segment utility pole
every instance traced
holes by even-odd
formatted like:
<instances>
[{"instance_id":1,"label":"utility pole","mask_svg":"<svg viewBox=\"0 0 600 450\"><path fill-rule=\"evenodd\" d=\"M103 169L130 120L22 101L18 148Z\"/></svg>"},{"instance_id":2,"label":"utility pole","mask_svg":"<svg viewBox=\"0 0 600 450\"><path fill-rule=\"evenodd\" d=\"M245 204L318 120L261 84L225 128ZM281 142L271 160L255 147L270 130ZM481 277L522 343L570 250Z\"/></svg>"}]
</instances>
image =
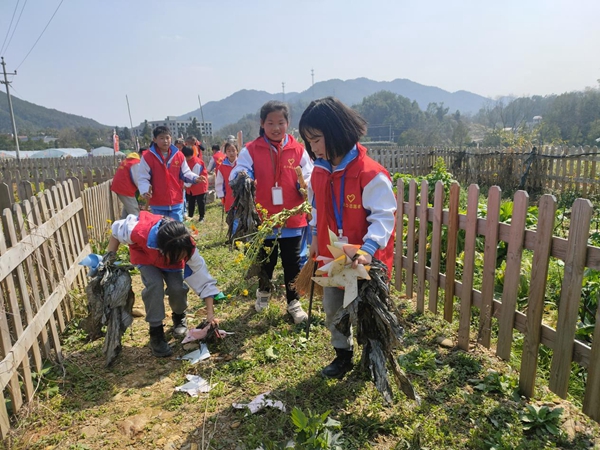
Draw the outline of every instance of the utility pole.
<instances>
[{"instance_id":1,"label":"utility pole","mask_svg":"<svg viewBox=\"0 0 600 450\"><path fill-rule=\"evenodd\" d=\"M7 78L6 65L4 61L4 57L1 57L1 64L3 69L4 81L0 81L0 83L6 85L6 91L8 99L9 110L11 118L13 133L15 141L16 147L16 154L17 160L20 164L20 153L19 142L14 114L12 104L9 88L10 83ZM9 75L17 75L16 69L15 72Z\"/></svg>"},{"instance_id":2,"label":"utility pole","mask_svg":"<svg viewBox=\"0 0 600 450\"><path fill-rule=\"evenodd\" d=\"M132 134L134 131L132 121L128 97L126 94L126 98L127 104L129 117L130 121L131 130ZM140 151L140 146L137 133L137 130L135 130L135 138L136 152L139 153Z\"/></svg>"},{"instance_id":3,"label":"utility pole","mask_svg":"<svg viewBox=\"0 0 600 450\"><path fill-rule=\"evenodd\" d=\"M199 94L198 95L198 99L200 108L201 116L202 121L201 134L205 131L205 125L203 111L202 105Z\"/></svg>"}]
</instances>

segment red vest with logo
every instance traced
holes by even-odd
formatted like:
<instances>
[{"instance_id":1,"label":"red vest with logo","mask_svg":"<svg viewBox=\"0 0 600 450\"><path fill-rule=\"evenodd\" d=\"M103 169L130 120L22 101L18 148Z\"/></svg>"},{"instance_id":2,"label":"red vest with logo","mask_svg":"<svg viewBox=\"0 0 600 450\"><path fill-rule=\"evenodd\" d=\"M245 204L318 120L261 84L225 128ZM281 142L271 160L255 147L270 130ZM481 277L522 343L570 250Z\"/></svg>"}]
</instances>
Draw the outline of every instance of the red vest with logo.
<instances>
[{"instance_id":1,"label":"red vest with logo","mask_svg":"<svg viewBox=\"0 0 600 450\"><path fill-rule=\"evenodd\" d=\"M301 204L304 200L297 187L298 179L294 168L301 163L304 152L303 146L294 139L292 135L288 135L288 141L283 150L274 151L264 138L260 137L245 146L253 161L256 184L256 201L272 215L280 212L284 209L291 209ZM299 228L307 225L305 213L290 217L284 226L290 228ZM272 198L272 188L275 187L276 178L279 185L282 189L283 197L283 205L273 205Z\"/></svg>"},{"instance_id":2,"label":"red vest with logo","mask_svg":"<svg viewBox=\"0 0 600 450\"><path fill-rule=\"evenodd\" d=\"M127 157L121 162L114 176L111 186L111 190L117 194L129 197L134 197L138 189L131 176L131 168L135 165L141 162L139 156L137 157Z\"/></svg>"},{"instance_id":3,"label":"red vest with logo","mask_svg":"<svg viewBox=\"0 0 600 450\"><path fill-rule=\"evenodd\" d=\"M212 156L213 159L215 163L215 171L218 170L221 165L226 157L226 155L222 152L220 151L216 151Z\"/></svg>"},{"instance_id":4,"label":"red vest with logo","mask_svg":"<svg viewBox=\"0 0 600 450\"><path fill-rule=\"evenodd\" d=\"M344 196L342 214L343 235L348 237L348 243L362 245L364 236L366 235L369 224L367 220L368 212L362 205L362 194L365 186L378 174L383 173L389 178L389 174L385 168L366 155L366 148L357 143L358 156L347 165L345 169L331 173L319 166L315 165L311 178L317 212L318 255L332 257L328 247L329 241L328 228L337 234L338 230L335 216L331 189L333 184L334 194L338 203L341 190L341 180L344 173ZM393 263L394 241L394 233L393 232L386 247L375 252L374 256L387 265L391 278Z\"/></svg>"},{"instance_id":5,"label":"red vest with logo","mask_svg":"<svg viewBox=\"0 0 600 450\"><path fill-rule=\"evenodd\" d=\"M150 168L151 174L152 196L148 204L155 206L171 206L183 203L183 194L184 182L180 179L181 170L181 166L186 163L185 157L175 146L171 146L167 161L165 161L159 149L153 144L149 150L144 153L143 158Z\"/></svg>"},{"instance_id":6,"label":"red vest with logo","mask_svg":"<svg viewBox=\"0 0 600 450\"><path fill-rule=\"evenodd\" d=\"M163 255L157 249L149 248L147 243L151 228L162 220L163 216L153 214L146 211L141 211L139 215L138 222L133 229L131 233L131 241L134 243L129 245L130 253L130 262L134 265L151 265L161 269L183 269L185 265L185 260L174 264L168 264Z\"/></svg>"},{"instance_id":7,"label":"red vest with logo","mask_svg":"<svg viewBox=\"0 0 600 450\"><path fill-rule=\"evenodd\" d=\"M219 166L218 170L222 175L224 182L225 189L224 206L225 211L229 211L234 201L234 197L233 192L229 183L229 177L232 170L236 164L236 160L232 163L223 161L225 162Z\"/></svg>"},{"instance_id":8,"label":"red vest with logo","mask_svg":"<svg viewBox=\"0 0 600 450\"><path fill-rule=\"evenodd\" d=\"M196 165L200 165L201 167L200 175L205 177L205 181L194 184L190 187L186 188L186 193L193 195L198 195L206 193L208 190L208 173L204 164L205 163L195 156L186 161L191 171Z\"/></svg>"}]
</instances>

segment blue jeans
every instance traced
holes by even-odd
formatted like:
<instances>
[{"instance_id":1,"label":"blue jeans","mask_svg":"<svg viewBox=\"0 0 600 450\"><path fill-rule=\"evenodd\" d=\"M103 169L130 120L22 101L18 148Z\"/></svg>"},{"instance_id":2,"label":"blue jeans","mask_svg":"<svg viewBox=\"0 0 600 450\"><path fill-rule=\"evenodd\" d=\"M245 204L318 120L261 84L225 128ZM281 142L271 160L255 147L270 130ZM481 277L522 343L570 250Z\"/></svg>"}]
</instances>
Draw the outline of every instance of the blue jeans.
<instances>
[{"instance_id":1,"label":"blue jeans","mask_svg":"<svg viewBox=\"0 0 600 450\"><path fill-rule=\"evenodd\" d=\"M181 204L169 206L150 206L150 211L154 214L165 216L173 219L180 222L183 222L184 202L181 203Z\"/></svg>"}]
</instances>

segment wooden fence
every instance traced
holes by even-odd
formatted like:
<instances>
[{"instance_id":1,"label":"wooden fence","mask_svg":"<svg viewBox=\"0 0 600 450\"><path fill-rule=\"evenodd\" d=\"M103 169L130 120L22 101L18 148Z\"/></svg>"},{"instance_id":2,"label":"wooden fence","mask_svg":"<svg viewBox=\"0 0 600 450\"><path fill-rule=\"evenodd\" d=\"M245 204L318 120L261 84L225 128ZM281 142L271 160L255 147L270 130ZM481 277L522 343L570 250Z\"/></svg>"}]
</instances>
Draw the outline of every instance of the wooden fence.
<instances>
[{"instance_id":1,"label":"wooden fence","mask_svg":"<svg viewBox=\"0 0 600 450\"><path fill-rule=\"evenodd\" d=\"M19 162L12 159L0 159L0 183L5 183L9 188L7 192L0 190L0 209L8 207L21 199L29 198L46 188L52 187L48 183L52 181L59 182L65 181L70 178L77 178L82 188L89 187L110 180L114 175L117 166L120 161L112 156L101 156L99 157L55 158L35 158L23 159Z\"/></svg>"},{"instance_id":2,"label":"wooden fence","mask_svg":"<svg viewBox=\"0 0 600 450\"><path fill-rule=\"evenodd\" d=\"M600 248L588 245L589 232L593 209L589 200L577 199L573 205L568 240L553 235L556 201L552 195L542 195L539 204L539 216L536 230L525 229L529 195L523 190L515 194L511 224L499 222L501 192L497 186L489 189L486 218L478 217L479 186L471 185L468 190L468 204L466 214L459 214L460 185L453 183L449 193L449 208L444 210L444 190L441 181L435 185L433 207L428 206L428 182L423 180L420 189L420 203L417 203L418 185L414 180L409 184L408 201L404 201L404 183L398 181L398 197L397 237L406 236L406 240L398 238L395 257L396 278L395 283L399 290L405 282L407 297L412 298L416 290L417 311L424 312L426 308L435 315L441 309L446 320L452 323L458 310L458 347L469 352L469 342L476 340L489 349L492 341L492 322L497 326L496 354L507 361L510 357L513 341L513 328L524 335L519 384L521 394L531 397L534 393L540 343L552 350L549 388L562 398L566 398L572 361L587 369L587 377L583 412L600 422L600 327L596 327L591 346L575 338L578 314L581 298L584 269L600 270ZM543 319L549 262L552 257L565 262L556 329L547 325ZM529 279L529 299L525 312L517 310L517 297L524 248L533 252L532 270ZM501 241L508 244L502 296L499 300L494 297L498 245ZM485 238L481 290L474 288L476 241L478 236ZM461 271L457 270L458 230L464 230L464 254ZM472 314L479 314L479 330L471 330ZM439 272L443 255L446 273ZM596 323L600 323L600 307L596 313ZM445 248L441 248L443 234L445 238ZM439 297L439 288L444 289L444 295ZM430 222L433 233L427 235Z\"/></svg>"},{"instance_id":3,"label":"wooden fence","mask_svg":"<svg viewBox=\"0 0 600 450\"><path fill-rule=\"evenodd\" d=\"M438 147L427 148L419 147L377 148L369 149L369 155L386 167L390 173L404 173L419 177L430 173L436 160L442 157L449 172L463 185L475 183L483 187L499 186L503 189L510 192L520 189L536 194L567 191L574 191L583 197L600 193L600 153L597 147L555 147L545 146L541 149L525 148L467 148L463 149Z\"/></svg>"},{"instance_id":4,"label":"wooden fence","mask_svg":"<svg viewBox=\"0 0 600 450\"><path fill-rule=\"evenodd\" d=\"M11 427L5 399L9 398L10 412L15 413L26 403L31 401L35 392L31 371L40 372L45 360L62 361L60 336L74 312L69 293L75 287L83 288L87 282L85 275L86 268L77 264L93 250L87 239L94 239L99 242L106 238L107 220L113 220L119 213L116 197L110 190L110 181L81 192L78 179L74 178L60 183L30 198L3 210L0 234L0 296L2 312L0 316L0 378L0 432L4 438Z\"/></svg>"}]
</instances>

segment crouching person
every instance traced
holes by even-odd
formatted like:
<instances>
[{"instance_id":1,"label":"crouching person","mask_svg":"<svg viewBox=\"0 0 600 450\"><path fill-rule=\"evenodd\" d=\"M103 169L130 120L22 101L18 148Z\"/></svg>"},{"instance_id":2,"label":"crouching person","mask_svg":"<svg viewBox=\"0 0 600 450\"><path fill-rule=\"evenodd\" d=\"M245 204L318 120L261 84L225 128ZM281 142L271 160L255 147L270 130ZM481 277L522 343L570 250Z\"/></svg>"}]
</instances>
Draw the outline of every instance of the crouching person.
<instances>
[{"instance_id":1,"label":"crouching person","mask_svg":"<svg viewBox=\"0 0 600 450\"><path fill-rule=\"evenodd\" d=\"M167 357L173 353L165 337L163 321L165 317L164 295L168 295L170 308L172 309L173 335L178 338L186 336L187 330L186 316L188 285L206 302L208 323L215 323L214 310L214 297L220 293L215 281L208 272L204 259L200 255L189 232L183 223L162 216L143 211L138 216L130 215L113 223L111 236L108 247L108 252L116 252L120 244L128 244L130 251L130 262L139 268L144 286L142 297L145 306L146 318L150 328L150 347L153 355L157 357Z\"/></svg>"}]
</instances>

